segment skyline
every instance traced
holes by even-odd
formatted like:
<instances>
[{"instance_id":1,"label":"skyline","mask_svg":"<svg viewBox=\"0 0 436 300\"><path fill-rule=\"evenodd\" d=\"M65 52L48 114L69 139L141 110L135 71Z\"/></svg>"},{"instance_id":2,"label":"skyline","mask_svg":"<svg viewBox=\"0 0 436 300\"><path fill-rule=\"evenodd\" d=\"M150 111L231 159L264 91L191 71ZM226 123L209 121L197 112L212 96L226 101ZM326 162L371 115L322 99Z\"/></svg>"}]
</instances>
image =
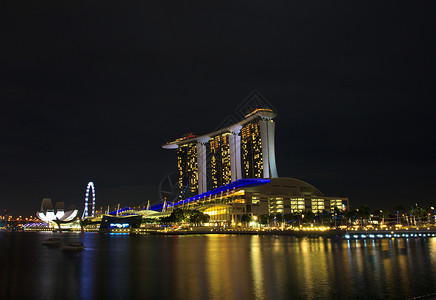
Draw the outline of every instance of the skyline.
<instances>
[{"instance_id":1,"label":"skyline","mask_svg":"<svg viewBox=\"0 0 436 300\"><path fill-rule=\"evenodd\" d=\"M196 2L190 6L180 3L138 3L127 5L94 2L60 3L44 1L36 3L3 3L1 35L6 46L2 50L0 82L1 111L0 176L0 208L19 214L36 212L43 197L74 205L82 211L87 183L93 180L96 190L96 207L121 204L136 206L149 200L157 202L160 179L177 168L174 153L162 149L161 145L188 132L201 134L215 130L256 89L277 110L275 144L279 176L301 179L313 185L323 193L348 197L353 208L363 205L388 209L399 203L405 205L434 201L431 190L436 178L433 171L435 167L434 112L435 44L432 39L435 5L429 2L384 4L353 3L329 4L318 2L292 4L284 1L271 4L222 2L218 4Z\"/></svg>"}]
</instances>

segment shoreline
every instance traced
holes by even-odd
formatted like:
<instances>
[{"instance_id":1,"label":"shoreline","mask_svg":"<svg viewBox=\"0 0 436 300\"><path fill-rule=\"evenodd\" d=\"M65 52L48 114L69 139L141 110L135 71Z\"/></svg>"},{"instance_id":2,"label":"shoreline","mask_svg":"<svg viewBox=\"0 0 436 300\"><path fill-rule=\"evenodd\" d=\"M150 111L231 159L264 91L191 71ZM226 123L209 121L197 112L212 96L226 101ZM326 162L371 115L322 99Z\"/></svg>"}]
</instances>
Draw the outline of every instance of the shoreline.
<instances>
[{"instance_id":1,"label":"shoreline","mask_svg":"<svg viewBox=\"0 0 436 300\"><path fill-rule=\"evenodd\" d=\"M436 228L420 228L393 230L386 229L382 230L347 230L339 229L317 230L238 230L232 229L222 230L218 230L206 228L186 230L160 230L140 228L120 229L114 229L110 232L101 234L117 234L140 235L180 236L181 235L206 235L210 234L235 235L283 236L296 237L320 237L331 238L338 237L350 240L363 239L411 238L421 238L436 237ZM39 232L56 231L44 229L28 229L24 231L15 231L18 232ZM86 233L92 232L98 234L98 229L85 230ZM70 230L64 232L76 233L80 233L80 230Z\"/></svg>"},{"instance_id":2,"label":"shoreline","mask_svg":"<svg viewBox=\"0 0 436 300\"><path fill-rule=\"evenodd\" d=\"M145 233L150 235L163 235L167 236L172 235L201 235L212 234L235 235L278 235L282 236L305 237L343 237L345 233L341 230L312 231L311 231L277 230L264 231L246 230L222 230L212 231L196 230L182 231L176 230L178 231L149 231ZM131 232L134 234L144 234L144 233L135 233Z\"/></svg>"},{"instance_id":3,"label":"shoreline","mask_svg":"<svg viewBox=\"0 0 436 300\"><path fill-rule=\"evenodd\" d=\"M339 237L347 239L369 239L392 238L419 238L436 237L436 228L431 229L427 228L425 229L393 230L349 230L335 229L320 231L312 230L314 231L306 230L268 230L264 231L250 230L218 230L214 231L196 230L182 231L178 230L170 231L147 231L139 230L136 232L132 231L131 234L165 235L165 236L174 235L193 235L216 234L243 235L271 235L297 237L325 237L330 238L335 237Z\"/></svg>"}]
</instances>

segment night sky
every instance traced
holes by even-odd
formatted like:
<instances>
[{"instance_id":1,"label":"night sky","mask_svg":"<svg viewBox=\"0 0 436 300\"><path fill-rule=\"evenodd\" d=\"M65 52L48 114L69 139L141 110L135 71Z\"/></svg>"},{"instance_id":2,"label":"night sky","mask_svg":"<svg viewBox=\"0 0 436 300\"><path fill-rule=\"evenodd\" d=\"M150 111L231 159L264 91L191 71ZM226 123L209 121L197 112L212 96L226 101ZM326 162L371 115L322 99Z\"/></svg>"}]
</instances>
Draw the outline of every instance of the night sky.
<instances>
[{"instance_id":1,"label":"night sky","mask_svg":"<svg viewBox=\"0 0 436 300\"><path fill-rule=\"evenodd\" d=\"M82 209L87 181L94 181L97 191L97 207L120 204L133 206L158 201L158 185L166 174L176 171L176 152L160 148L163 144L188 132L200 134L216 129L256 89L276 110L276 156L279 176L299 178L312 184L328 196L346 196L354 208L366 203L371 208L390 208L399 203L408 206L414 203L424 204L436 201L435 116L436 45L435 41L436 5L433 1L297 1L170 1L35 1L5 0L0 2L0 209L15 214L35 214L44 196Z\"/></svg>"}]
</instances>

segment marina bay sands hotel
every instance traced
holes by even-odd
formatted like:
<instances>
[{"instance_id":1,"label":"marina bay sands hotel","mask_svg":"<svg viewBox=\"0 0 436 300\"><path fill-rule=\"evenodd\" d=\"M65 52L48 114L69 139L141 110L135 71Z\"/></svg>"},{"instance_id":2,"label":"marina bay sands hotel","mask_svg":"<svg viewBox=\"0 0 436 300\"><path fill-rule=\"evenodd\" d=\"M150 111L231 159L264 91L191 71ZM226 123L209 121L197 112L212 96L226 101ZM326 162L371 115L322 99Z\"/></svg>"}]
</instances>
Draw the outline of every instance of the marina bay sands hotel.
<instances>
[{"instance_id":1,"label":"marina bay sands hotel","mask_svg":"<svg viewBox=\"0 0 436 300\"><path fill-rule=\"evenodd\" d=\"M163 149L176 149L180 192L180 200L173 203L174 206L192 207L210 215L212 221L224 223L238 222L244 214L254 217L265 214L304 212L310 211L314 213L336 209L343 210L348 207L348 198L342 197L327 197L314 187L307 183L293 178L280 178L277 171L275 153L275 120L276 114L273 110L265 108L257 108L240 121L227 127L202 135L189 134L163 145Z\"/></svg>"}]
</instances>

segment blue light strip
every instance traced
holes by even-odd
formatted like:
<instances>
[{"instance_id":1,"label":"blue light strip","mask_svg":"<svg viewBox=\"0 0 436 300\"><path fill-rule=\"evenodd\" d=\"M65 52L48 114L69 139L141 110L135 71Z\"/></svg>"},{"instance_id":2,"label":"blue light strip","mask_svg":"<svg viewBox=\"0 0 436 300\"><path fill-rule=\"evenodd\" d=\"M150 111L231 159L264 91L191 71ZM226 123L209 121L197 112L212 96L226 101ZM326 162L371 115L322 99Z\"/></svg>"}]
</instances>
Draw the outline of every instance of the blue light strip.
<instances>
[{"instance_id":1,"label":"blue light strip","mask_svg":"<svg viewBox=\"0 0 436 300\"><path fill-rule=\"evenodd\" d=\"M197 201L201 199L209 197L213 195L219 194L222 192L226 192L235 189L247 187L252 187L262 185L270 182L270 179L240 179L231 183L201 194L196 196L181 200L175 203L167 202L168 207L177 206ZM150 208L152 210L162 210L163 206L163 202L155 205Z\"/></svg>"},{"instance_id":2,"label":"blue light strip","mask_svg":"<svg viewBox=\"0 0 436 300\"><path fill-rule=\"evenodd\" d=\"M240 179L231 183L201 194L196 196L181 200L175 203L167 202L167 207L174 207L185 204L197 201L203 198L206 198L210 196L226 192L235 189L247 187L252 187L262 185L268 183L270 183L271 179ZM157 211L162 211L164 202L161 202L150 207L150 210ZM128 210L130 210L133 208L127 207L118 210L118 213ZM108 213L112 215L116 215L117 211L113 211L113 212Z\"/></svg>"},{"instance_id":3,"label":"blue light strip","mask_svg":"<svg viewBox=\"0 0 436 300\"><path fill-rule=\"evenodd\" d=\"M162 211L163 207L163 202L156 204L152 206L151 205L149 209L155 211ZM173 205L173 203L171 202L167 202L167 207L172 207Z\"/></svg>"}]
</instances>

